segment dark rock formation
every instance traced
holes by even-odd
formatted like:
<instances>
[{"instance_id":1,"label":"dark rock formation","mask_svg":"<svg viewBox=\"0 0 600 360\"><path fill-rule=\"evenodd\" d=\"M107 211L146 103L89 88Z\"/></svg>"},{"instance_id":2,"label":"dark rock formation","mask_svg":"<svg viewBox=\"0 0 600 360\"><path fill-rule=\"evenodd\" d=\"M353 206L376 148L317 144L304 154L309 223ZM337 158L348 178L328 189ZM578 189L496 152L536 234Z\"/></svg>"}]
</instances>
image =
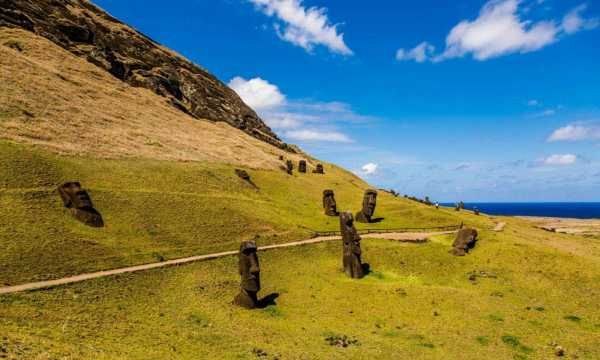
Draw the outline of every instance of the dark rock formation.
<instances>
[{"instance_id":1,"label":"dark rock formation","mask_svg":"<svg viewBox=\"0 0 600 360\"><path fill-rule=\"evenodd\" d=\"M474 214L478 216L480 215L480 212L478 208L476 206L474 209Z\"/></svg>"},{"instance_id":2,"label":"dark rock formation","mask_svg":"<svg viewBox=\"0 0 600 360\"><path fill-rule=\"evenodd\" d=\"M360 236L354 226L353 221L353 215L349 212L343 212L340 216L340 225L343 243L343 265L344 271L350 278L362 278L365 274L361 258Z\"/></svg>"},{"instance_id":3,"label":"dark rock formation","mask_svg":"<svg viewBox=\"0 0 600 360\"><path fill-rule=\"evenodd\" d=\"M365 191L363 199L362 210L356 214L356 221L364 223L370 223L374 214L375 209L376 205L377 191L372 189L369 189Z\"/></svg>"},{"instance_id":4,"label":"dark rock formation","mask_svg":"<svg viewBox=\"0 0 600 360\"><path fill-rule=\"evenodd\" d=\"M286 163L286 170L289 175L292 175L293 171L293 162L291 160L287 160Z\"/></svg>"},{"instance_id":5,"label":"dark rock formation","mask_svg":"<svg viewBox=\"0 0 600 360\"><path fill-rule=\"evenodd\" d=\"M234 299L233 303L239 306L249 309L255 309L258 305L258 299L257 294L260 289L260 270L257 252L257 247L255 241L243 241L240 246L239 255L239 273L241 277L240 292Z\"/></svg>"},{"instance_id":6,"label":"dark rock formation","mask_svg":"<svg viewBox=\"0 0 600 360\"><path fill-rule=\"evenodd\" d=\"M313 173L320 174L324 174L324 169L322 164L317 164L315 170L314 169Z\"/></svg>"},{"instance_id":7,"label":"dark rock formation","mask_svg":"<svg viewBox=\"0 0 600 360\"><path fill-rule=\"evenodd\" d=\"M307 171L307 165L305 160L301 160L299 161L298 172L301 173L306 173Z\"/></svg>"},{"instance_id":8,"label":"dark rock formation","mask_svg":"<svg viewBox=\"0 0 600 360\"><path fill-rule=\"evenodd\" d=\"M235 92L205 70L158 44L146 36L117 20L86 0L0 0L0 26L16 27L31 31L48 39L74 54L106 70L119 79L133 86L148 88L157 94L165 97L172 106L196 118L214 121L223 121L259 139L291 152L296 152L280 140L252 109L247 106Z\"/></svg>"},{"instance_id":9,"label":"dark rock formation","mask_svg":"<svg viewBox=\"0 0 600 360\"><path fill-rule=\"evenodd\" d=\"M69 208L74 218L87 225L93 227L103 227L104 223L101 215L94 207L90 197L86 191L81 186L80 182L67 182L57 188L58 192L66 208Z\"/></svg>"},{"instance_id":10,"label":"dark rock formation","mask_svg":"<svg viewBox=\"0 0 600 360\"><path fill-rule=\"evenodd\" d=\"M458 231L456 238L453 243L453 247L450 251L451 254L457 256L464 256L476 245L477 239L478 234L476 230L468 228L464 228Z\"/></svg>"},{"instance_id":11,"label":"dark rock formation","mask_svg":"<svg viewBox=\"0 0 600 360\"><path fill-rule=\"evenodd\" d=\"M333 190L324 190L323 193L323 205L324 211L327 216L338 216L339 214L336 203Z\"/></svg>"}]
</instances>

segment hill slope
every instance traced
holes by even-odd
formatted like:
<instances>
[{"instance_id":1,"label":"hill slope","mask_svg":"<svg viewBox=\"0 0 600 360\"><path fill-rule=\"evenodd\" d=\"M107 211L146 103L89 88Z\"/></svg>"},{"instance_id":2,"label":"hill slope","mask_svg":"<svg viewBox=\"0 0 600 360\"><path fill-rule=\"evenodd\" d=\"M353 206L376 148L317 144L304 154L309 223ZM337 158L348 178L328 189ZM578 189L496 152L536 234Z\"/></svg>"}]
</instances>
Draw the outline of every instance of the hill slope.
<instances>
[{"instance_id":1,"label":"hill slope","mask_svg":"<svg viewBox=\"0 0 600 360\"><path fill-rule=\"evenodd\" d=\"M223 121L259 139L289 150L263 122L239 97L236 93L208 72L168 49L162 47L144 35L117 20L86 0L0 0L0 27L13 27L30 31L55 43L78 57L90 62L121 80L133 86L146 88L166 98L171 106L200 119L207 119L213 121Z\"/></svg>"}]
</instances>

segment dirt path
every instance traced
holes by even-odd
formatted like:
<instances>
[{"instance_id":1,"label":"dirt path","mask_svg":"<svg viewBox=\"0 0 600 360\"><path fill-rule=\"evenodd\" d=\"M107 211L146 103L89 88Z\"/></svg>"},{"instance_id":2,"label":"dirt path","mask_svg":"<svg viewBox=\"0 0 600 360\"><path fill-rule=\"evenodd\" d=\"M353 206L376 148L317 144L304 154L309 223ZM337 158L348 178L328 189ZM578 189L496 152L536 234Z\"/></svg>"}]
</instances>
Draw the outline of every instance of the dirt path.
<instances>
[{"instance_id":1,"label":"dirt path","mask_svg":"<svg viewBox=\"0 0 600 360\"><path fill-rule=\"evenodd\" d=\"M497 223L493 230L495 232L501 232L503 231L505 226L506 226L506 222L500 222L498 223Z\"/></svg>"},{"instance_id":2,"label":"dirt path","mask_svg":"<svg viewBox=\"0 0 600 360\"><path fill-rule=\"evenodd\" d=\"M184 264L215 259L224 257L237 255L239 251L235 250L170 260L160 262L102 271L78 275L59 279L29 283L19 285L3 287L0 288L0 295L49 288L99 278L154 269L159 268ZM453 232L434 232L432 233L398 233L372 234L362 235L361 238L374 238L394 240L404 242L413 242L417 243L424 242L429 237L435 235L447 234ZM328 236L287 243L262 246L257 250L261 251L314 244L338 240L342 239L338 236Z\"/></svg>"}]
</instances>

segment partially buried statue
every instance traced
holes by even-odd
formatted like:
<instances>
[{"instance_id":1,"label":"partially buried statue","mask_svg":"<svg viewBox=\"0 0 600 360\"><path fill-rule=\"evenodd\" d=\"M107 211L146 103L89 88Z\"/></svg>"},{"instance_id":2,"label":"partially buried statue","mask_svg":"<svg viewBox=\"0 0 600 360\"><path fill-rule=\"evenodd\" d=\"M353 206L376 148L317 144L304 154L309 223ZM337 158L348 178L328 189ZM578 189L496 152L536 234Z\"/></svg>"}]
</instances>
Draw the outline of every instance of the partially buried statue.
<instances>
[{"instance_id":1,"label":"partially buried statue","mask_svg":"<svg viewBox=\"0 0 600 360\"><path fill-rule=\"evenodd\" d=\"M361 260L361 252L360 241L361 239L353 223L353 215L349 212L343 212L340 216L340 225L343 243L343 263L344 271L350 278L360 278L364 277L364 269Z\"/></svg>"},{"instance_id":2,"label":"partially buried statue","mask_svg":"<svg viewBox=\"0 0 600 360\"><path fill-rule=\"evenodd\" d=\"M293 162L291 160L287 160L286 163L286 172L290 175L292 175L293 169Z\"/></svg>"},{"instance_id":3,"label":"partially buried statue","mask_svg":"<svg viewBox=\"0 0 600 360\"><path fill-rule=\"evenodd\" d=\"M337 216L340 214L337 210L337 205L335 199L333 190L324 190L323 193L323 207L326 215L331 216Z\"/></svg>"},{"instance_id":4,"label":"partially buried statue","mask_svg":"<svg viewBox=\"0 0 600 360\"><path fill-rule=\"evenodd\" d=\"M453 244L453 248L449 251L452 255L459 256L464 256L474 247L477 240L478 233L475 229L463 228L458 232Z\"/></svg>"},{"instance_id":5,"label":"partially buried statue","mask_svg":"<svg viewBox=\"0 0 600 360\"><path fill-rule=\"evenodd\" d=\"M234 299L234 304L249 309L255 309L258 305L258 301L257 294L260 289L260 271L259 262L257 254L257 247L255 241L243 241L240 246L239 257L239 271L241 278L240 292Z\"/></svg>"},{"instance_id":6,"label":"partially buried statue","mask_svg":"<svg viewBox=\"0 0 600 360\"><path fill-rule=\"evenodd\" d=\"M103 227L104 223L101 214L95 209L91 200L87 192L81 186L80 182L68 182L58 187L58 192L66 208L70 209L71 213L74 218L87 225L93 227Z\"/></svg>"},{"instance_id":7,"label":"partially buried statue","mask_svg":"<svg viewBox=\"0 0 600 360\"><path fill-rule=\"evenodd\" d=\"M324 169L322 164L318 164L317 163L315 171L314 169L313 172L313 173L320 174L324 174Z\"/></svg>"},{"instance_id":8,"label":"partially buried statue","mask_svg":"<svg viewBox=\"0 0 600 360\"><path fill-rule=\"evenodd\" d=\"M305 160L300 160L299 163L298 172L302 173L306 173L307 171L307 165Z\"/></svg>"},{"instance_id":9,"label":"partially buried statue","mask_svg":"<svg viewBox=\"0 0 600 360\"><path fill-rule=\"evenodd\" d=\"M377 191L370 189L365 191L363 199L362 210L356 214L356 221L363 223L370 223L374 214L375 209L376 205Z\"/></svg>"}]
</instances>

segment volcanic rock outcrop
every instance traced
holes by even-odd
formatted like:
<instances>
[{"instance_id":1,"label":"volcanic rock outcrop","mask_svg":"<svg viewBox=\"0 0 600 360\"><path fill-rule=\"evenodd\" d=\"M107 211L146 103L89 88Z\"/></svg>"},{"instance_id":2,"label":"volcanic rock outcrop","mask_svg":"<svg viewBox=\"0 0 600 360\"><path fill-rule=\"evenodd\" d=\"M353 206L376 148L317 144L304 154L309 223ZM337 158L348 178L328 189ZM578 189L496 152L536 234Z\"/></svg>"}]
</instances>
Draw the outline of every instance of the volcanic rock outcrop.
<instances>
[{"instance_id":1,"label":"volcanic rock outcrop","mask_svg":"<svg viewBox=\"0 0 600 360\"><path fill-rule=\"evenodd\" d=\"M256 138L291 152L295 152L293 148L282 142L251 108L247 106L235 92L208 72L184 58L160 45L141 33L122 23L88 1L82 0L0 0L0 26L22 28L48 39L74 54L104 69L117 78L133 86L146 88L166 98L171 105L195 118L226 122Z\"/></svg>"}]
</instances>

